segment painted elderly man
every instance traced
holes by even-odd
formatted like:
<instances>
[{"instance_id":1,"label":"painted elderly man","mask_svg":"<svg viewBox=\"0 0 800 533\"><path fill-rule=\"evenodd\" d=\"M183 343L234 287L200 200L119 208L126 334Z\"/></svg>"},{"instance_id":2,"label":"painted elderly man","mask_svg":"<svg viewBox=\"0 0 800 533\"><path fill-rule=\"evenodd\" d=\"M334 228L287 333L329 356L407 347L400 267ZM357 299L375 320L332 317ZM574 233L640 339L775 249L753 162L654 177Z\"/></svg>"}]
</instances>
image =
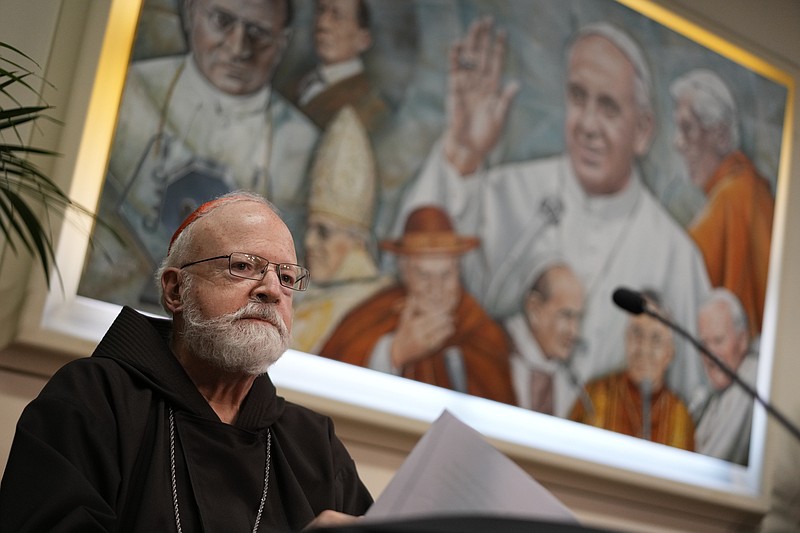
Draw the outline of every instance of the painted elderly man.
<instances>
[{"instance_id":1,"label":"painted elderly man","mask_svg":"<svg viewBox=\"0 0 800 533\"><path fill-rule=\"evenodd\" d=\"M295 307L295 327L293 333L292 348L311 353L317 353L346 313L377 291L393 282L391 276L380 273L376 262L372 229L377 200L377 179L375 161L364 127L353 109L348 106L341 110L323 135L311 172L311 187L308 206L309 218L304 240L306 263L314 280L314 284L298 298Z\"/></svg>"},{"instance_id":2,"label":"painted elderly man","mask_svg":"<svg viewBox=\"0 0 800 533\"><path fill-rule=\"evenodd\" d=\"M703 255L713 287L726 287L739 298L749 320L749 333L754 336L760 333L763 317L773 221L774 201L770 185L740 148L739 118L736 102L730 89L720 76L707 69L696 69L685 74L671 84L670 91L675 101L675 147L684 159L691 181L703 190L709 201L688 229Z\"/></svg>"},{"instance_id":3,"label":"painted elderly man","mask_svg":"<svg viewBox=\"0 0 800 533\"><path fill-rule=\"evenodd\" d=\"M589 412L581 401L576 403L570 414L569 419L612 431L688 450L694 450L694 423L684 402L671 391L665 381L666 372L674 357L674 344L673 333L665 324L646 314L629 316L625 334L625 349L626 367L622 370L592 381L585 386L593 409ZM650 309L662 316L670 316L656 292L643 290L643 295Z\"/></svg>"},{"instance_id":4,"label":"painted elderly man","mask_svg":"<svg viewBox=\"0 0 800 533\"><path fill-rule=\"evenodd\" d=\"M563 401L569 397L563 392L581 386L576 384L574 365L580 343L579 334L584 305L584 294L582 285L569 266L555 258L534 275L534 280L523 300L521 311L505 321L504 325L512 340L513 350L511 359L512 377L519 406L547 414L566 417L571 406Z\"/></svg>"},{"instance_id":5,"label":"painted elderly man","mask_svg":"<svg viewBox=\"0 0 800 533\"><path fill-rule=\"evenodd\" d=\"M478 303L464 288L461 281L460 263L462 255L478 247L479 241L473 237L456 234L446 213L437 206L422 206L410 214L401 239L380 242L382 248L398 256L400 282L378 293L347 315L320 352L324 356L438 386L511 404L515 403L509 368L509 345L503 328L488 316Z\"/></svg>"},{"instance_id":6,"label":"painted elderly man","mask_svg":"<svg viewBox=\"0 0 800 533\"><path fill-rule=\"evenodd\" d=\"M709 455L740 464L747 464L748 458L754 399L745 390L733 383L733 379L710 359L704 357L704 366L712 388L712 395L695 416L698 420L696 433L697 451ZM734 294L726 289L720 288L714 290L700 310L698 327L700 339L711 352L744 382L754 388L758 367L758 355L751 345L747 324L747 317L741 304Z\"/></svg>"},{"instance_id":7,"label":"painted elderly man","mask_svg":"<svg viewBox=\"0 0 800 533\"><path fill-rule=\"evenodd\" d=\"M293 234L301 233L305 223L306 175L318 132L312 123L272 88L272 77L289 42L293 5L287 0L183 0L177 4L182 8L187 46L187 53L140 60L130 64L99 210L123 237L124 247L100 231L82 283L80 294L158 312L158 296L150 280L166 250L171 234L186 215L203 202L235 189L251 190L267 196L280 209Z\"/></svg>"}]
</instances>

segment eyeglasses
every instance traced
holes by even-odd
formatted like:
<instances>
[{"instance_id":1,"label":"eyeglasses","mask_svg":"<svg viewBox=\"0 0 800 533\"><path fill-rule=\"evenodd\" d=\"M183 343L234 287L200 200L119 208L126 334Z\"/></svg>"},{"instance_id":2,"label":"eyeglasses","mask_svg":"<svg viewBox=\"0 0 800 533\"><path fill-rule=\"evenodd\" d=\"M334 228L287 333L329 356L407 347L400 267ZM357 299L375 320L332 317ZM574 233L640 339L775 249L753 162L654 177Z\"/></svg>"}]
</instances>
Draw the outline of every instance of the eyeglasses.
<instances>
[{"instance_id":1,"label":"eyeglasses","mask_svg":"<svg viewBox=\"0 0 800 533\"><path fill-rule=\"evenodd\" d=\"M226 36L234 30L237 24L242 24L245 35L250 43L256 48L267 48L272 46L277 40L277 33L256 23L248 21L228 11L217 8L208 8L204 6L202 8L205 13L209 29L219 35Z\"/></svg>"},{"instance_id":2,"label":"eyeglasses","mask_svg":"<svg viewBox=\"0 0 800 533\"><path fill-rule=\"evenodd\" d=\"M221 259L228 259L229 263L228 268L231 276L261 281L272 264L281 285L290 289L298 291L306 291L310 282L310 273L307 269L299 265L287 263L275 263L256 255L239 252L234 252L228 255L218 256L183 264L180 269L201 263Z\"/></svg>"}]
</instances>

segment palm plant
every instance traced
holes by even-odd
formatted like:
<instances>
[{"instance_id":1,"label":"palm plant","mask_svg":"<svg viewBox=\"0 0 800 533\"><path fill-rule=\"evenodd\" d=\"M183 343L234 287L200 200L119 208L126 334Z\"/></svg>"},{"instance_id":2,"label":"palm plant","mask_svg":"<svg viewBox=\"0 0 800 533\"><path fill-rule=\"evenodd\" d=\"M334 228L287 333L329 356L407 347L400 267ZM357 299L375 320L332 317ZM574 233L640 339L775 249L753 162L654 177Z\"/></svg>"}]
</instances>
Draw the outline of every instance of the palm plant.
<instances>
[{"instance_id":1,"label":"palm plant","mask_svg":"<svg viewBox=\"0 0 800 533\"><path fill-rule=\"evenodd\" d=\"M30 126L35 127L40 120L54 120L46 114L52 107L44 103L30 106L21 104L18 95L31 92L42 102L41 95L29 81L41 80L32 69L38 69L39 65L27 55L10 45L0 42L0 229L9 247L15 254L19 254L19 243L41 262L48 287L50 283L50 268L52 264L58 274L50 224L43 224L42 220L49 221L55 212L62 216L69 208L92 217L91 212L73 201L35 164L30 161L31 156L56 156L56 152L31 146L25 141L21 129Z\"/></svg>"}]
</instances>

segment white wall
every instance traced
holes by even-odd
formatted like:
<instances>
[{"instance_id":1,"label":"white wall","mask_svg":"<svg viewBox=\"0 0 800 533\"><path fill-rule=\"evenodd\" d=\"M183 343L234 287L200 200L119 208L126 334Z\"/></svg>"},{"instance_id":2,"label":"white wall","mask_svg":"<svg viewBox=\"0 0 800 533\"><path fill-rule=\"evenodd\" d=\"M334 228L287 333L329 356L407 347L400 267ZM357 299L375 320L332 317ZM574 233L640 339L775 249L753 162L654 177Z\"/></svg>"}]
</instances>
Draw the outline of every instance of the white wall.
<instances>
[{"instance_id":1,"label":"white wall","mask_svg":"<svg viewBox=\"0 0 800 533\"><path fill-rule=\"evenodd\" d=\"M547 455L533 456L511 446L502 448L578 513L587 524L613 527L633 531L722 531L734 529L740 520L752 521L764 505L740 509L737 502L710 500L689 490L682 493L674 487L646 487L620 474L601 469L574 476L568 466ZM86 108L85 98L92 81L86 76L96 58L88 58L86 50L95 50L102 35L97 29L110 0L0 0L0 35L32 54L47 70L47 77L65 91L53 97L62 102L62 112ZM800 68L800 3L793 0L660 0L662 4L797 76ZM800 359L794 349L800 345L800 329L793 324L800 300L800 271L800 237L789 229L800 227L800 212L788 208L800 204L800 186L796 180L782 191L783 204L778 206L778 216L785 215L785 224L775 228L781 244L775 252L782 261L773 267L779 283L772 284L769 297L778 304L771 318L776 324L775 362L772 400L800 424L800 395L794 394L796 377L800 375ZM358 463L362 476L375 495L381 491L425 428L419 425L354 414L347 406L287 391L288 396L334 416L338 429ZM14 346L0 352L0 466L5 463L15 420L24 404L37 393L45 378L65 359L53 354ZM800 471L800 448L782 428L771 422L769 429L767 486L779 496L764 504L774 509L767 520L770 531L791 531L795 528L783 522L782 516L799 511L800 499L782 511L786 498L798 498ZM22 309L42 292L35 288L42 278L36 273L27 285L31 267L26 258L14 258L0 242L0 347L15 337ZM72 139L75 132L67 127L47 141L66 149L64 167L76 156L78 139ZM800 169L800 136L794 136L790 167ZM797 110L798 97L793 94L793 104ZM62 181L71 176L57 175ZM793 123L797 134L798 118Z\"/></svg>"}]
</instances>

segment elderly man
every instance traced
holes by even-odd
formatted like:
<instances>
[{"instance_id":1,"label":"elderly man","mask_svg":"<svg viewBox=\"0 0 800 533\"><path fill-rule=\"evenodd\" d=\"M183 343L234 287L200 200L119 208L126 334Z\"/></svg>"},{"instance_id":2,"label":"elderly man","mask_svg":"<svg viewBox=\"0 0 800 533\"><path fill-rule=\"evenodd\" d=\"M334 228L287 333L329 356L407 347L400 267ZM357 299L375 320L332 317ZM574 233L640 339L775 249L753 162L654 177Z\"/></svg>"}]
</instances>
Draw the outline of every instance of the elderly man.
<instances>
[{"instance_id":1,"label":"elderly man","mask_svg":"<svg viewBox=\"0 0 800 533\"><path fill-rule=\"evenodd\" d=\"M370 26L371 16L367 0L315 0L313 33L314 49L319 62L316 68L301 79L295 95L298 107L318 126L324 129L340 109L349 105L354 109L368 131L372 132L382 125L388 115L387 105L368 77L361 56L372 46L372 36Z\"/></svg>"},{"instance_id":2,"label":"elderly man","mask_svg":"<svg viewBox=\"0 0 800 533\"><path fill-rule=\"evenodd\" d=\"M726 287L739 298L749 319L750 335L760 334L765 300L774 207L774 201L769 182L761 176L752 162L740 149L740 141L737 105L730 89L720 76L708 69L696 69L685 74L671 84L670 91L675 101L674 119L676 126L674 145L683 158L690 178L708 196L708 203L688 228L703 255L713 287Z\"/></svg>"},{"instance_id":3,"label":"elderly man","mask_svg":"<svg viewBox=\"0 0 800 533\"><path fill-rule=\"evenodd\" d=\"M523 309L505 321L504 325L512 340L514 348L511 359L512 377L519 406L547 414L566 417L571 406L562 403L565 397L561 390L576 387L574 372L571 366L579 341L580 324L584 306L584 293L580 282L570 268L561 261L547 262L543 271L539 272L523 301Z\"/></svg>"},{"instance_id":4,"label":"elderly man","mask_svg":"<svg viewBox=\"0 0 800 533\"><path fill-rule=\"evenodd\" d=\"M186 215L206 200L236 189L252 190L268 197L281 211L292 233L301 235L305 222L306 174L318 131L309 120L271 88L272 77L289 40L292 12L290 0L182 0L188 50L186 54L136 61L129 67L100 212L126 240L122 247L99 231L98 242L81 285L82 295L156 311L159 302L150 280L166 249L170 236Z\"/></svg>"},{"instance_id":5,"label":"elderly man","mask_svg":"<svg viewBox=\"0 0 800 533\"><path fill-rule=\"evenodd\" d=\"M491 319L462 285L459 263L462 255L478 246L479 242L476 238L456 234L446 213L436 206L422 206L410 214L403 235L399 240L382 241L381 247L399 256L400 284L385 289L364 302L345 317L321 350L320 355L427 383L511 404L515 403L510 379L508 342L501 326Z\"/></svg>"},{"instance_id":6,"label":"elderly man","mask_svg":"<svg viewBox=\"0 0 800 533\"><path fill-rule=\"evenodd\" d=\"M412 184L400 212L401 217L418 204L430 202L444 204L459 231L477 233L483 245L479 251L464 260L465 284L493 317L506 317L516 311L526 277L549 253L557 252L574 268L587 293L582 332L589 354L585 364L575 370L582 382L624 365L622 342L626 315L612 307L611 294L620 284L656 287L682 322L696 325L696 309L709 287L704 263L692 241L644 186L635 161L647 153L654 128L649 69L638 46L626 33L603 22L585 27L574 36L567 53L565 138L566 154L538 160L486 168L487 157L498 139L517 87L514 83L502 87L500 76L505 44L502 34L493 38L490 20L475 21L465 38L453 45L447 98L448 120L442 142L435 147L416 182ZM687 398L703 380L701 363L690 351L678 350L668 381Z\"/></svg>"},{"instance_id":7,"label":"elderly man","mask_svg":"<svg viewBox=\"0 0 800 533\"><path fill-rule=\"evenodd\" d=\"M625 353L627 364L625 370L592 381L585 387L593 408L589 413L582 402L576 402L569 417L573 420L620 433L688 450L694 450L694 423L685 404L667 387L664 377L674 355L673 334L669 328L649 315L630 315L625 334ZM651 309L664 316L669 316L658 295L650 290L642 292Z\"/></svg>"},{"instance_id":8,"label":"elderly man","mask_svg":"<svg viewBox=\"0 0 800 533\"><path fill-rule=\"evenodd\" d=\"M718 458L741 464L747 464L748 458L754 400L711 360L704 357L703 363L714 392L695 417L698 421L696 435L697 451ZM759 356L751 348L747 325L747 317L741 304L734 294L727 289L721 288L714 290L699 312L698 330L701 342L744 382L755 388Z\"/></svg>"},{"instance_id":9,"label":"elderly man","mask_svg":"<svg viewBox=\"0 0 800 533\"><path fill-rule=\"evenodd\" d=\"M339 523L364 513L372 501L347 451L335 435L330 419L279 398L266 372L288 347L294 291L306 289L309 272L297 264L292 235L268 202L253 194L235 193L201 206L179 229L159 272L162 304L173 320L150 318L125 307L90 358L76 360L58 371L21 416L0 491L0 531L295 531L309 524Z\"/></svg>"}]
</instances>

